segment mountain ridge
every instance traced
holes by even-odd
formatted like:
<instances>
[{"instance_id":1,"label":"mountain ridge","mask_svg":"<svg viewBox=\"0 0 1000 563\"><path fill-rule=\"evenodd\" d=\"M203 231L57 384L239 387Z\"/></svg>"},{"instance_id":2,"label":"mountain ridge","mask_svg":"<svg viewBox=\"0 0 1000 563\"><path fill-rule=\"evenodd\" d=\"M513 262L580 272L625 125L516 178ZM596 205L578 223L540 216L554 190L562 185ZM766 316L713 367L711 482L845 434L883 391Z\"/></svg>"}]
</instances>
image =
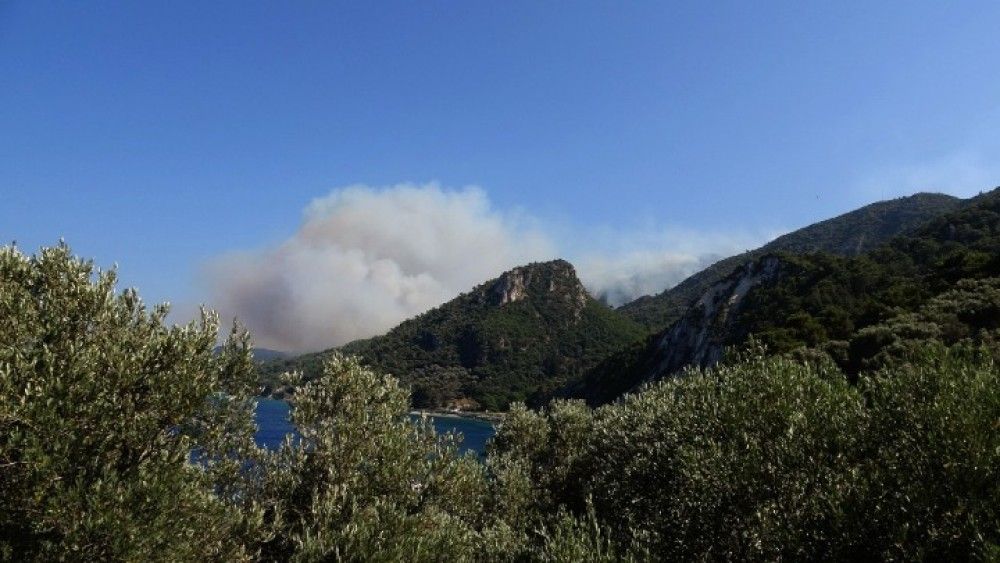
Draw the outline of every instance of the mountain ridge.
<instances>
[{"instance_id":1,"label":"mountain ridge","mask_svg":"<svg viewBox=\"0 0 1000 563\"><path fill-rule=\"evenodd\" d=\"M912 195L873 203L837 216L815 223L778 237L757 249L723 259L654 296L644 296L618 307L618 311L655 331L665 328L680 318L690 305L711 286L727 276L738 267L767 253L783 251L798 254L821 251L848 256L858 255L939 215L967 204L975 198L966 200L940 193L921 192Z\"/></svg>"},{"instance_id":2,"label":"mountain ridge","mask_svg":"<svg viewBox=\"0 0 1000 563\"><path fill-rule=\"evenodd\" d=\"M499 410L516 400L539 406L553 395L586 396L593 402L606 402L635 386L635 373L623 378L610 377L616 371L644 372L640 380L656 378L648 374L671 372L689 364L711 366L733 340L716 329L742 310L742 302L761 279L768 279L794 261L791 257L818 249L837 255L855 256L904 232L910 232L932 219L983 200L984 195L965 200L942 194L922 193L875 203L778 237L760 248L718 262L663 293L612 309L590 296L571 264L561 259L518 266L422 314L404 321L383 335L348 343L335 350L361 357L380 370L394 374L412 386L415 406ZM273 385L278 373L294 369L314 378L333 349L292 358L279 358L261 363L261 373ZM664 355L662 350L673 326L687 316L686 326L675 330L673 350ZM651 314L674 320L657 332L649 330Z\"/></svg>"},{"instance_id":3,"label":"mountain ridge","mask_svg":"<svg viewBox=\"0 0 1000 563\"><path fill-rule=\"evenodd\" d=\"M358 356L379 369L395 375L413 388L415 406L430 408L448 406L455 408L501 410L513 401L551 392L613 352L643 335L645 329L593 298L580 281L572 265L562 259L518 266L437 307L404 322L383 335L346 344L335 350ZM290 369L303 371L307 378L318 374L323 358L334 350L330 350L263 364L261 370L267 378Z\"/></svg>"},{"instance_id":4,"label":"mountain ridge","mask_svg":"<svg viewBox=\"0 0 1000 563\"><path fill-rule=\"evenodd\" d=\"M706 290L673 325L606 358L578 381L572 382L557 395L586 399L592 405L607 403L644 383L667 377L688 366L710 367L721 359L724 348L741 345L752 334L775 354L813 347L830 356L849 375L856 374L900 337L876 336L867 328L898 321L956 285L1000 276L1000 188L964 201L958 209L939 216L863 255L845 257L823 252L799 255L784 252L769 253L741 266ZM980 312L970 316L960 311L982 306L965 304L945 324L952 335L944 340L995 328ZM902 333L912 335L927 330L923 327L909 327Z\"/></svg>"}]
</instances>

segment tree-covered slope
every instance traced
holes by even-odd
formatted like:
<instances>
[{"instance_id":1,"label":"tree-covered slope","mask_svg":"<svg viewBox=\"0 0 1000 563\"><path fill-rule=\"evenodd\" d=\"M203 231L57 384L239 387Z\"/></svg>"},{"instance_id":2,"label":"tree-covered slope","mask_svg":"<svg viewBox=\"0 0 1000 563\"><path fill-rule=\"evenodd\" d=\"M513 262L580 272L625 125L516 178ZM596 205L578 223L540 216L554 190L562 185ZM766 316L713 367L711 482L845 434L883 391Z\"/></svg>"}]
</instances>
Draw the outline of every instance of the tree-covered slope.
<instances>
[{"instance_id":1,"label":"tree-covered slope","mask_svg":"<svg viewBox=\"0 0 1000 563\"><path fill-rule=\"evenodd\" d=\"M805 346L818 346L833 342L848 342L862 329L906 312L917 311L935 296L962 286L962 280L981 280L1000 276L1000 189L977 198L965 208L935 219L908 235L895 238L889 243L863 256L849 259L820 254L795 257L785 256L785 272L771 283L764 284L750 293L734 323L732 341L753 333L777 353ZM841 355L850 371L858 371L860 359ZM987 317L969 320L974 327L985 326L992 321Z\"/></svg>"},{"instance_id":2,"label":"tree-covered slope","mask_svg":"<svg viewBox=\"0 0 1000 563\"><path fill-rule=\"evenodd\" d=\"M977 304L968 296L986 292L993 284L975 285L974 281L1000 277L1000 189L973 199L959 210L940 216L876 249L859 256L846 257L825 253L798 255L786 253L768 254L744 265L705 290L679 320L661 332L612 355L562 391L569 396L582 397L595 404L607 402L646 381L662 378L690 365L710 366L719 361L725 348L740 347L752 334L774 354L805 348L823 349L851 376L870 364L887 346L918 332L941 335L936 339L950 345L960 334L981 339L998 324L989 305ZM962 301L940 326L920 328L918 320L907 324L906 319L920 319L937 298ZM872 328L891 322L900 332L887 335Z\"/></svg>"},{"instance_id":3,"label":"tree-covered slope","mask_svg":"<svg viewBox=\"0 0 1000 563\"><path fill-rule=\"evenodd\" d=\"M349 344L341 348L344 353L359 355L376 368L395 375L413 387L415 405L433 408L457 401L466 408L504 409L513 400L526 400L536 394L545 395L590 368L613 351L643 336L644 328L589 296L569 263L559 260L516 268L435 309L403 323L385 335ZM308 376L318 374L326 352L263 364L262 370L267 377L286 370L301 370Z\"/></svg>"},{"instance_id":4,"label":"tree-covered slope","mask_svg":"<svg viewBox=\"0 0 1000 563\"><path fill-rule=\"evenodd\" d=\"M843 256L856 256L877 247L893 237L913 229L935 217L956 210L967 201L943 194L921 193L910 196L875 203L850 212L806 227L782 236L756 250L724 259L685 280L676 286L654 296L646 296L621 306L618 310L653 330L663 329L679 319L691 304L709 288L746 263L769 253L784 252L799 254L826 252Z\"/></svg>"}]
</instances>

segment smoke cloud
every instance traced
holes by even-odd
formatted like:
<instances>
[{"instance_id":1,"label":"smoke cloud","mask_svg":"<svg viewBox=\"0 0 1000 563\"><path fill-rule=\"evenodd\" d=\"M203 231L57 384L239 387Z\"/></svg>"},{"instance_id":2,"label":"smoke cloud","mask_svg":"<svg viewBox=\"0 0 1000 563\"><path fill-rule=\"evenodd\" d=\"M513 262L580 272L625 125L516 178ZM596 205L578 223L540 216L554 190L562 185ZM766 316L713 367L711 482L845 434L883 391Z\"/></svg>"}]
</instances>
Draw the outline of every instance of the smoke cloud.
<instances>
[{"instance_id":1,"label":"smoke cloud","mask_svg":"<svg viewBox=\"0 0 1000 563\"><path fill-rule=\"evenodd\" d=\"M579 264L581 280L592 294L612 306L618 306L645 295L655 295L675 285L721 258L719 255L699 256L668 252L637 251L620 256L598 255L586 257Z\"/></svg>"},{"instance_id":2,"label":"smoke cloud","mask_svg":"<svg viewBox=\"0 0 1000 563\"><path fill-rule=\"evenodd\" d=\"M770 234L760 235L700 232L680 229L646 229L624 232L606 231L598 235L599 239L589 241L590 249L580 253L576 261L581 280L592 294L613 306L618 306L645 295L654 295L670 288L721 259L759 246L774 236Z\"/></svg>"},{"instance_id":3,"label":"smoke cloud","mask_svg":"<svg viewBox=\"0 0 1000 563\"><path fill-rule=\"evenodd\" d=\"M475 186L451 191L432 183L375 187L356 185L340 189L309 204L297 233L275 247L226 255L211 262L205 269L214 304L225 316L237 316L252 332L258 346L287 351L314 351L383 333L404 320L424 312L517 265L564 256L575 265L584 284L593 295L615 306L644 295L660 293L720 258L757 246L761 239L673 230L609 231L564 232L559 238L543 231L531 217L494 209L485 193Z\"/></svg>"},{"instance_id":4,"label":"smoke cloud","mask_svg":"<svg viewBox=\"0 0 1000 563\"><path fill-rule=\"evenodd\" d=\"M526 218L493 210L484 192L475 186L449 191L434 183L421 185L404 184L383 188L356 185L338 190L308 205L301 228L289 239L275 248L225 255L208 266L207 274L216 305L227 315L236 315L251 329L258 346L295 351L317 350L382 333L404 320L440 304L516 265L555 257L553 244Z\"/></svg>"}]
</instances>

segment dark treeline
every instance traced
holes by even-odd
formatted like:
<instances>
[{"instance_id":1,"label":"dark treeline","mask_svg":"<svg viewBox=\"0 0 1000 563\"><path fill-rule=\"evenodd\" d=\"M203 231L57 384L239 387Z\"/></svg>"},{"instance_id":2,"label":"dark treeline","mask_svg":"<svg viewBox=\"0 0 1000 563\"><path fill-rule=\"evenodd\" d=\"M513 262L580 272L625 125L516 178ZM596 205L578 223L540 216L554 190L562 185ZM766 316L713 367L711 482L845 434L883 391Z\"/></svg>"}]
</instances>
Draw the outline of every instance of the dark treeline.
<instances>
[{"instance_id":1,"label":"dark treeline","mask_svg":"<svg viewBox=\"0 0 1000 563\"><path fill-rule=\"evenodd\" d=\"M459 454L453 438L409 421L410 389L349 357L330 356L320 376L301 385L291 399L301 440L270 452L253 444L253 396L257 383L247 334L235 328L219 353L214 352L218 321L210 312L188 327L166 327L164 307L146 308L134 292L116 293L114 273L99 273L62 245L29 257L8 246L0 254L0 560L260 560L264 561L483 560L994 560L1000 557L1000 374L988 328L969 331L970 321L997 310L1000 286L987 276L944 290L913 309L871 324L877 352L866 355L854 374L822 345L773 356L757 344L711 371L692 370L594 410L579 401L556 401L535 412L516 405L500 428L485 461ZM989 268L989 258L958 265Z\"/></svg>"}]
</instances>

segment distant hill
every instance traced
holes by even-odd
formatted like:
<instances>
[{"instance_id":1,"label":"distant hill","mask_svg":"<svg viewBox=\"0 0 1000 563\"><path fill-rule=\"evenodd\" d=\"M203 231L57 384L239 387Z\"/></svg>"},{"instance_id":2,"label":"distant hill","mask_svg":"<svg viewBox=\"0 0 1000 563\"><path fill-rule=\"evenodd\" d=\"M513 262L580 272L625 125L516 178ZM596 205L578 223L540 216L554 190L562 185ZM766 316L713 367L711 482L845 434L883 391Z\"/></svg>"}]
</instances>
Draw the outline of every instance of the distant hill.
<instances>
[{"instance_id":1,"label":"distant hill","mask_svg":"<svg viewBox=\"0 0 1000 563\"><path fill-rule=\"evenodd\" d=\"M905 342L918 342L925 337L950 344L963 338L984 339L1000 326L998 303L984 301L986 295L995 295L1000 269L1000 189L966 201L959 209L940 215L875 249L861 255L846 257L824 252L810 254L768 253L744 264L703 291L681 317L668 328L611 355L559 394L587 399L592 405L606 403L643 383L667 377L687 366L710 366L721 360L724 348L741 346L753 334L774 354L814 348L830 355L848 375L855 374Z\"/></svg>"},{"instance_id":2,"label":"distant hill","mask_svg":"<svg viewBox=\"0 0 1000 563\"><path fill-rule=\"evenodd\" d=\"M817 223L779 237L756 250L722 260L656 296L646 296L620 306L618 310L633 320L655 330L661 330L679 319L691 304L710 287L726 277L742 265L770 253L783 252L802 254L821 251L843 256L855 256L877 247L895 236L906 232L938 216L956 210L964 204L965 200L942 194L920 193L911 196L874 203L834 218Z\"/></svg>"},{"instance_id":3,"label":"distant hill","mask_svg":"<svg viewBox=\"0 0 1000 563\"><path fill-rule=\"evenodd\" d=\"M262 362L289 357L293 354L286 352L264 348L253 348L253 356L255 361Z\"/></svg>"},{"instance_id":4,"label":"distant hill","mask_svg":"<svg viewBox=\"0 0 1000 563\"><path fill-rule=\"evenodd\" d=\"M357 356L412 385L416 407L435 407L449 404L463 408L504 409L512 401L545 395L576 377L614 351L646 334L645 328L589 296L570 263L560 260L517 267L437 308L404 322L383 336L350 343L340 350ZM317 374L328 351L266 363L261 368L265 378L292 369L303 371L307 377Z\"/></svg>"},{"instance_id":5,"label":"distant hill","mask_svg":"<svg viewBox=\"0 0 1000 563\"><path fill-rule=\"evenodd\" d=\"M267 362L279 359L291 357L291 353L271 349L256 347L252 349L253 360L257 362ZM222 347L217 345L214 350L217 354L221 351Z\"/></svg>"}]
</instances>

